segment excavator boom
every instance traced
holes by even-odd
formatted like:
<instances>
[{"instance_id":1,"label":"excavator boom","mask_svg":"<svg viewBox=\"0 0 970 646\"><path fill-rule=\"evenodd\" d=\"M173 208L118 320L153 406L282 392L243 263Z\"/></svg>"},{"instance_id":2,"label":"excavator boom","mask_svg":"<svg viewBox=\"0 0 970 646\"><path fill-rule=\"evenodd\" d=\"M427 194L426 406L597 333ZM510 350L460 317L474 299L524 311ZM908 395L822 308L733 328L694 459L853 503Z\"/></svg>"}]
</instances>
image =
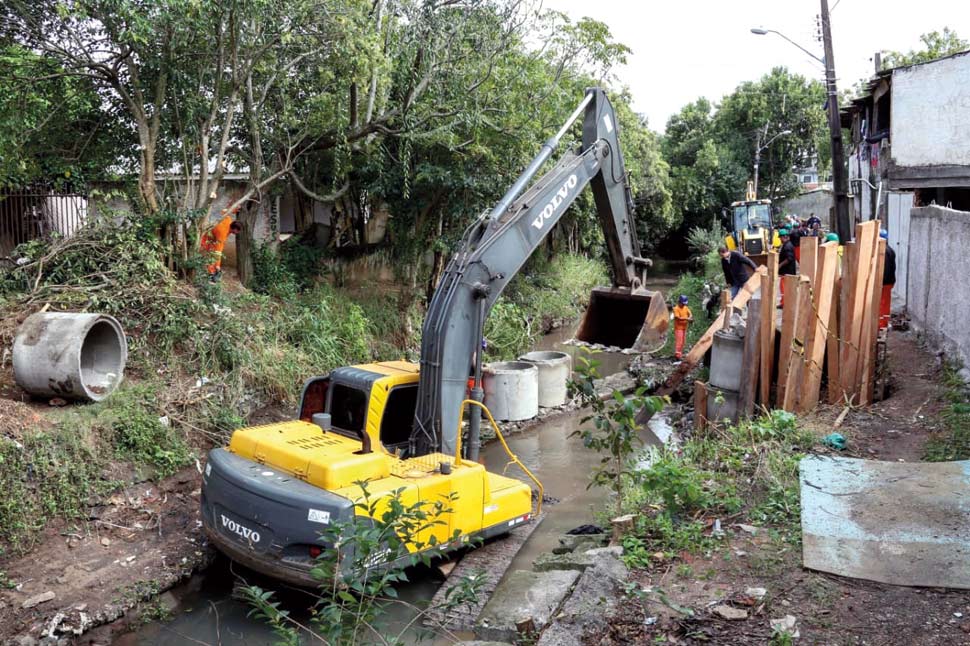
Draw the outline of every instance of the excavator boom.
<instances>
[{"instance_id":1,"label":"excavator boom","mask_svg":"<svg viewBox=\"0 0 970 646\"><path fill-rule=\"evenodd\" d=\"M466 232L459 247L450 260L429 305L422 333L420 382L410 450L415 456L435 451L450 453L455 449L461 402L465 398L469 374L474 374L480 386L480 356L485 318L501 293L585 187L591 185L609 253L613 289L597 291L580 331L589 337L610 337L640 348L662 337L667 325L666 308L659 294L642 290L648 261L640 257L633 215L633 205L619 143L615 113L604 91L593 87L559 132L543 145L542 149L492 211L475 222ZM528 188L524 188L557 148L559 140L581 113L584 117L581 150L565 154L555 166ZM595 310L624 311L624 322L614 330L601 322ZM583 338L579 340L602 342L597 338Z\"/></svg>"}]
</instances>

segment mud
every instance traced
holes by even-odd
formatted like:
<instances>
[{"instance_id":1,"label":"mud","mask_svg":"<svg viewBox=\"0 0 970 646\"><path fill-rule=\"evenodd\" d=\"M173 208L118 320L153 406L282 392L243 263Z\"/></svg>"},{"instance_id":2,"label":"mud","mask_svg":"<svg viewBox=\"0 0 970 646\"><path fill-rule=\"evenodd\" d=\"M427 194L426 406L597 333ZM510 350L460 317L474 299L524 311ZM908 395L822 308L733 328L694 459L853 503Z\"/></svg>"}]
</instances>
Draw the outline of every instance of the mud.
<instances>
[{"instance_id":1,"label":"mud","mask_svg":"<svg viewBox=\"0 0 970 646\"><path fill-rule=\"evenodd\" d=\"M0 592L0 643L11 643L16 636L27 636L38 639L44 636L73 638L94 626L115 620L145 600L174 585L209 563L215 554L204 545L198 519L199 497L199 474L194 466L158 483L145 482L127 487L90 508L87 520L73 523L55 522L48 527L37 544L27 556L0 561L0 568L15 587ZM53 598L28 609L22 607L29 598L53 592ZM90 643L90 639L82 638L73 643Z\"/></svg>"}]
</instances>

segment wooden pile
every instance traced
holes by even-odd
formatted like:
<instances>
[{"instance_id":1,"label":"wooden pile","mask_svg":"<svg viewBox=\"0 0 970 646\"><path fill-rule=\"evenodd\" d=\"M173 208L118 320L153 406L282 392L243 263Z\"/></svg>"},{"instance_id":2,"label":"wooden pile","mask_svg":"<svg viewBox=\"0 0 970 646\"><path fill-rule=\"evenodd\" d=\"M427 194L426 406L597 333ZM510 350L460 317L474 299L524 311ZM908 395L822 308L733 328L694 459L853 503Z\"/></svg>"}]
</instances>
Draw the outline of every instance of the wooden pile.
<instances>
[{"instance_id":1,"label":"wooden pile","mask_svg":"<svg viewBox=\"0 0 970 646\"><path fill-rule=\"evenodd\" d=\"M855 242L846 243L841 259L837 241L819 245L818 237L801 238L799 274L784 276L784 303L779 317L777 309L778 255L770 252L766 266L753 275L731 306L742 307L760 291L748 311L739 402L739 415L750 416L757 406L766 409L778 408L793 412L811 411L819 403L823 390L828 403L863 405L873 402L879 313L886 242L878 237L879 222L871 221L857 225ZM695 381L695 404L706 406L706 386ZM706 333L704 347L697 343L690 353L702 356L711 345ZM705 407L695 411L695 423L702 427ZM719 318L708 331L711 338L724 322Z\"/></svg>"}]
</instances>

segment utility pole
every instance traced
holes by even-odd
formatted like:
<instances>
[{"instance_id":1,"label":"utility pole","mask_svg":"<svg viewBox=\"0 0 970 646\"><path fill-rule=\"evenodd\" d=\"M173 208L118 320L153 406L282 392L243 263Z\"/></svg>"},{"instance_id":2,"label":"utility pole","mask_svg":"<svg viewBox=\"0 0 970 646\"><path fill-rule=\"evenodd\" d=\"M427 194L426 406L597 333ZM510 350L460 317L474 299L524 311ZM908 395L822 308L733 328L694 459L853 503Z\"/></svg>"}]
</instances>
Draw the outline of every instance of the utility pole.
<instances>
[{"instance_id":1,"label":"utility pole","mask_svg":"<svg viewBox=\"0 0 970 646\"><path fill-rule=\"evenodd\" d=\"M839 113L838 97L828 2L827 0L821 0L821 26L824 49L824 56L829 126L830 130L834 196L835 200L836 231L842 244L852 240L852 226L848 198L848 180L845 164L841 125Z\"/></svg>"}]
</instances>

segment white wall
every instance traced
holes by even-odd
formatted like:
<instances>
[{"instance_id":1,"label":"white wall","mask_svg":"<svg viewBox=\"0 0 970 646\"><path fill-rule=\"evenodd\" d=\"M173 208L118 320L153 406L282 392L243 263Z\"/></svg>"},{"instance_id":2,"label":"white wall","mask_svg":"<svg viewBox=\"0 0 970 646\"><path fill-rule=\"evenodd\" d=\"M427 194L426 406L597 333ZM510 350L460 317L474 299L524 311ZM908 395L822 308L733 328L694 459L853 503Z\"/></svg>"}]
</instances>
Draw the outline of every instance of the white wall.
<instances>
[{"instance_id":1,"label":"white wall","mask_svg":"<svg viewBox=\"0 0 970 646\"><path fill-rule=\"evenodd\" d=\"M892 154L898 166L954 165L970 165L970 147L966 142L970 113L970 53L934 62L894 71L892 81L891 127Z\"/></svg>"},{"instance_id":2,"label":"white wall","mask_svg":"<svg viewBox=\"0 0 970 646\"><path fill-rule=\"evenodd\" d=\"M966 251L970 245L970 212L957 211L938 206L911 209L908 258L907 285L908 309L914 326L924 333L931 343L960 359L966 366L970 366L970 299L966 299Z\"/></svg>"}]
</instances>

